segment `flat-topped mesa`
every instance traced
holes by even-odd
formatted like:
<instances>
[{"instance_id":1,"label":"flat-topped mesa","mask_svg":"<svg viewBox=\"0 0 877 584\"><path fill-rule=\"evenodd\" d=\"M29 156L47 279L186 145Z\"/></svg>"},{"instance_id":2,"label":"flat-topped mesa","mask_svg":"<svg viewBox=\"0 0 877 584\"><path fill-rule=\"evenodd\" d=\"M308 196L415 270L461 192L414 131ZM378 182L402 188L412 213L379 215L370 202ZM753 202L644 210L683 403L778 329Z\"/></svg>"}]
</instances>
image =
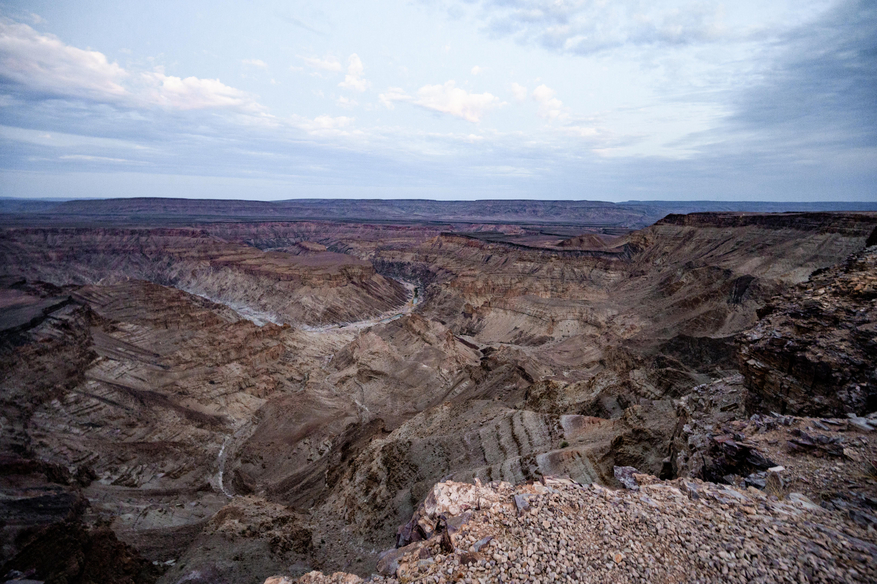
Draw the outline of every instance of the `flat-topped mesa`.
<instances>
[{"instance_id":1,"label":"flat-topped mesa","mask_svg":"<svg viewBox=\"0 0 877 584\"><path fill-rule=\"evenodd\" d=\"M302 250L302 252L309 252L313 253L318 252L325 252L329 249L326 246L321 244L307 241L303 241L296 244L296 246Z\"/></svg>"},{"instance_id":2,"label":"flat-topped mesa","mask_svg":"<svg viewBox=\"0 0 877 584\"><path fill-rule=\"evenodd\" d=\"M264 251L240 243L228 242L197 229L82 229L8 229L0 232L0 262L4 272L59 285L120 281L130 278L141 279L178 288L228 305L238 310L263 314L266 320L314 325L356 321L377 316L402 305L407 301L407 292L401 284L377 274L370 262L349 256L315 249L301 255Z\"/></svg>"},{"instance_id":3,"label":"flat-topped mesa","mask_svg":"<svg viewBox=\"0 0 877 584\"><path fill-rule=\"evenodd\" d=\"M867 237L877 222L877 214L866 212L829 213L825 212L755 213L730 213L706 212L705 213L671 214L656 222L654 226L670 225L697 227L735 228L752 226L767 229L792 229L802 231L813 231L837 233L846 235Z\"/></svg>"},{"instance_id":4,"label":"flat-topped mesa","mask_svg":"<svg viewBox=\"0 0 877 584\"><path fill-rule=\"evenodd\" d=\"M606 235L595 233L587 233L560 241L556 246L562 248L589 250L605 250L613 248L618 242L619 237L610 235Z\"/></svg>"},{"instance_id":5,"label":"flat-topped mesa","mask_svg":"<svg viewBox=\"0 0 877 584\"><path fill-rule=\"evenodd\" d=\"M877 225L877 213L792 213L770 214L698 213L690 215L670 215L653 225L629 236L630 244L638 250L634 260L645 270L657 271L676 266L688 270L707 265L758 278L764 283L796 283L804 281L814 270L830 266L850 254L861 250Z\"/></svg>"},{"instance_id":6,"label":"flat-topped mesa","mask_svg":"<svg viewBox=\"0 0 877 584\"><path fill-rule=\"evenodd\" d=\"M620 260L629 260L633 251L629 245L622 241L613 242L611 246L606 244L596 245L582 245L575 243L576 238L560 242L559 245L529 245L506 241L493 241L470 235L451 232L443 232L429 243L438 249L448 244L479 249L494 253L507 253L511 250L518 250L537 254L546 259L556 259L593 258L611 261Z\"/></svg>"}]
</instances>

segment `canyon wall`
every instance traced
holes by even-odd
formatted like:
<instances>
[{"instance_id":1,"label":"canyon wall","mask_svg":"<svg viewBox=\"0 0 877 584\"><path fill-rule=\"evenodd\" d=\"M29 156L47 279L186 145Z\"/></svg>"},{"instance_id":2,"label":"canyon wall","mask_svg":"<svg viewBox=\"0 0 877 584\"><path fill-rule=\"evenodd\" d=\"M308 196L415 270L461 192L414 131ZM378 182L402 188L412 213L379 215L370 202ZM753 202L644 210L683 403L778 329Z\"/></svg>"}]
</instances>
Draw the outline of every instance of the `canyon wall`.
<instances>
[{"instance_id":1,"label":"canyon wall","mask_svg":"<svg viewBox=\"0 0 877 584\"><path fill-rule=\"evenodd\" d=\"M648 228L575 248L505 242L492 227L485 238L426 227L318 223L227 223L181 229L87 228L4 229L0 234L0 325L3 451L12 453L0 488L21 509L37 508L39 492L52 492L55 512L20 516L3 528L4 555L24 560L51 526L73 520L82 542L110 531L131 565L157 568L144 582L261 582L272 572L300 575L313 568L370 574L376 567L376 550L386 548L435 483L444 479L519 482L552 475L617 487L615 468L627 466L668 479L681 475L722 480L739 470L716 442L720 425L775 409L798 414L867 413L873 408L873 248L864 249L877 223L876 216L822 214L747 216L708 214L668 218ZM416 282L419 303L390 275Z\"/></svg>"},{"instance_id":2,"label":"canyon wall","mask_svg":"<svg viewBox=\"0 0 877 584\"><path fill-rule=\"evenodd\" d=\"M141 279L183 290L221 302L266 321L313 325L356 321L382 314L407 300L407 293L401 285L376 273L370 264L352 257L328 252L297 256L280 252L265 252L247 245L227 242L200 230L181 229L8 229L0 232L0 259L4 272L58 285L111 283L130 278Z\"/></svg>"}]
</instances>

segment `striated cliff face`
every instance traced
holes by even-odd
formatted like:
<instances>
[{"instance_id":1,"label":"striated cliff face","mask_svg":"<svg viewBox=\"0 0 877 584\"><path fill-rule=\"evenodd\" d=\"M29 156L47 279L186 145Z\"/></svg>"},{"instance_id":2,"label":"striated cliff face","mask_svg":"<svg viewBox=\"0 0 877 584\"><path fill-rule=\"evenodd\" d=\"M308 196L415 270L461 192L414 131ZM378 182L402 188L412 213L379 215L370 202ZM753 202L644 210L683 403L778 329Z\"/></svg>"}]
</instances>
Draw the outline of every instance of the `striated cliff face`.
<instances>
[{"instance_id":1,"label":"striated cliff face","mask_svg":"<svg viewBox=\"0 0 877 584\"><path fill-rule=\"evenodd\" d=\"M377 274L369 263L339 254L317 253L296 256L279 252L265 252L249 246L223 241L203 231L187 229L10 229L0 232L0 260L4 272L60 285L116 282L126 278L142 279L171 286L221 302L263 321L298 323L313 325L355 321L379 315L404 303L408 294L400 284Z\"/></svg>"},{"instance_id":2,"label":"striated cliff face","mask_svg":"<svg viewBox=\"0 0 877 584\"><path fill-rule=\"evenodd\" d=\"M614 467L630 467L668 480L680 476L739 483L762 471L746 460L762 433L800 431L812 437L811 421L740 424L762 412L844 413L851 402L857 414L870 413L874 253L862 250L877 222L873 215L672 216L649 228L612 239L581 237L574 248L504 243L498 230L473 225L466 236L435 227L316 223L222 223L202 229L10 229L0 232L0 260L9 277L0 282L0 380L3 450L17 453L22 474L1 488L24 508L35 508L34 491L12 485L61 477L57 510L36 522L4 526L4 555L20 556L33 531L65 520L74 500L89 501L91 511L79 520L86 534L108 523L118 540L162 573L150 578L165 582L262 582L271 572L297 576L314 568L370 574L377 567L377 550L387 547L436 483L445 480L517 483L563 474L581 482L620 487ZM771 434L773 440L819 444L817 439ZM388 276L416 282L418 304L411 293ZM296 323L258 326L246 318Z\"/></svg>"},{"instance_id":3,"label":"striated cliff face","mask_svg":"<svg viewBox=\"0 0 877 584\"><path fill-rule=\"evenodd\" d=\"M770 230L795 230L805 232L840 233L850 236L860 236L863 232L867 234L873 228L874 214L867 212L851 213L807 212L751 213L698 212L686 214L671 214L656 222L654 226L669 225L727 228L754 227Z\"/></svg>"},{"instance_id":4,"label":"striated cliff face","mask_svg":"<svg viewBox=\"0 0 877 584\"><path fill-rule=\"evenodd\" d=\"M659 475L663 463L649 446L650 441L657 443L668 440L673 430L669 415L673 412L661 406L630 408L621 419L612 420L576 415L557 415L506 407L488 399L444 404L417 415L389 435L373 442L350 463L326 504L327 511L338 514L365 535L387 533L412 512L434 483L446 477L464 481L481 480L486 482L500 480L516 483L547 475L563 475L585 484L595 482L605 484L613 481L612 470L615 465L635 464Z\"/></svg>"},{"instance_id":5,"label":"striated cliff face","mask_svg":"<svg viewBox=\"0 0 877 584\"><path fill-rule=\"evenodd\" d=\"M520 315L528 333L541 337L552 324L557 329L549 334L554 340L565 334L563 326L557 326L566 304L571 307L570 321L579 322L586 312L602 327L612 318L612 330L626 336L671 338L680 333L699 336L727 336L754 324L756 308L787 284L801 282L815 269L826 267L860 248L873 228L874 216L803 214L794 218L784 216L753 216L744 221L739 217L718 215L697 218L698 225L680 225L669 220L635 233L603 252L531 249L445 234L414 247L384 246L373 250L363 249L356 254L369 260L421 268L443 282L429 308L436 317L472 331L493 330L492 324ZM539 309L548 300L557 301L557 306Z\"/></svg>"}]
</instances>

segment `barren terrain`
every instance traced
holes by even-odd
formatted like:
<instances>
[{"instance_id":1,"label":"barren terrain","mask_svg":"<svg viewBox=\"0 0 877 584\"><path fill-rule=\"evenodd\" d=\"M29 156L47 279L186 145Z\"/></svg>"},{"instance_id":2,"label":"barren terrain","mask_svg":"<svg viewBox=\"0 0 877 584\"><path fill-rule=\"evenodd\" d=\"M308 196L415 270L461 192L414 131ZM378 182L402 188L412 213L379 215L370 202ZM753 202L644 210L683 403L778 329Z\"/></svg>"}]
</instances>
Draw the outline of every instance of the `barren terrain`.
<instances>
[{"instance_id":1,"label":"barren terrain","mask_svg":"<svg viewBox=\"0 0 877 584\"><path fill-rule=\"evenodd\" d=\"M710 563L722 542L754 528L714 495L692 516L678 499L700 488L743 493L745 504L787 535L770 556L807 538L806 511L829 533L842 532L862 543L866 560L828 548L831 570L795 569L793 577L867 581L873 573L877 521L873 423L866 416L877 409L877 276L877 215L872 213L674 214L633 232L611 213L603 224L559 227L521 208L521 223L478 209L463 209L453 222L285 220L209 221L194 218L170 228L147 224L81 225L81 219L27 227L23 215L0 230L0 492L2 573L60 582L262 582L274 573L296 578L312 570L415 579L548 575L543 563L521 564L513 543L571 521L564 556L579 557L572 533L582 533L603 571L584 574L581 560L550 568L558 579L606 581L605 573L664 581L721 578L739 565ZM650 543L629 532L622 548L588 531L599 518L572 509L608 507L600 528L625 529L655 510L668 534L724 520L728 532L701 548L703 561L661 569L632 560ZM465 526L466 542L439 551L440 526L411 532L436 484L477 483L497 502ZM460 571L475 535L497 539L477 574ZM643 487L637 496L574 485L623 486L617 468L634 467ZM419 542L432 551L389 567L379 552ZM527 487L544 497L529 515L510 505ZM781 492L766 491L767 462L785 468ZM775 565L752 565L752 578L770 582ZM129 205L100 211L119 216L145 212ZM526 544L526 557L561 552ZM813 509L785 498L799 493Z\"/></svg>"}]
</instances>

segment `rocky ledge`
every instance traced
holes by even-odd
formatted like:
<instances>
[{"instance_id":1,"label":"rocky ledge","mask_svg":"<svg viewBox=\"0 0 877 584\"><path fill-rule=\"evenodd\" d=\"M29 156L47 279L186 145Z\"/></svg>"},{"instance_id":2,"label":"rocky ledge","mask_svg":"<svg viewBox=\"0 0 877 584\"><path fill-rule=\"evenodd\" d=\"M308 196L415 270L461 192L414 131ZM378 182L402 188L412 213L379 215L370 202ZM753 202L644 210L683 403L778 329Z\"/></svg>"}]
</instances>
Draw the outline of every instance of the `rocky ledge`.
<instances>
[{"instance_id":1,"label":"rocky ledge","mask_svg":"<svg viewBox=\"0 0 877 584\"><path fill-rule=\"evenodd\" d=\"M502 482L468 484L448 481L436 484L408 523L398 529L397 547L382 554L377 566L379 573L365 580L353 574L310 572L297 580L276 575L264 584L356 584L360 582L494 582L519 583L580 582L877 582L877 520L872 513L877 475L872 419L861 427L833 419L833 439L844 446L835 457L816 448L803 451L795 445L796 437L824 425L825 420L783 417L766 432L760 419L749 424L757 434L766 436L761 456L780 459L791 467L776 466L767 471L761 487L724 485L688 478L663 481L629 467L616 467L615 474L621 489L579 484L564 478L543 477L540 481L513 485ZM830 468L851 491L859 491L860 506L818 497L811 488L818 472Z\"/></svg>"}]
</instances>

